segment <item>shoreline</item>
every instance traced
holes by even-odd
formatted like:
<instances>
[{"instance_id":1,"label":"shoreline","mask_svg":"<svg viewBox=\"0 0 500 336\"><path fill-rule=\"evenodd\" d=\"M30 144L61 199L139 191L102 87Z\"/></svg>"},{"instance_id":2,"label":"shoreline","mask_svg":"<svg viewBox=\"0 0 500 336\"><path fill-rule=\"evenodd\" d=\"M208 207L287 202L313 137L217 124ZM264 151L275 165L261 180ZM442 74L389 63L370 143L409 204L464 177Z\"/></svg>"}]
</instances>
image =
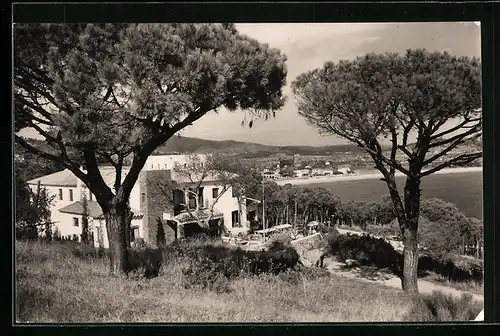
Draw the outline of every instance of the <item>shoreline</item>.
<instances>
[{"instance_id":1,"label":"shoreline","mask_svg":"<svg viewBox=\"0 0 500 336\"><path fill-rule=\"evenodd\" d=\"M291 184L294 185L304 185L322 183L336 182L347 181L362 180L371 179L379 179L384 178L380 172L374 172L372 173L363 173L358 175L334 176L324 176L304 178L295 178L275 180L270 180L275 182L279 185ZM439 171L432 175L445 174L452 174L472 172L482 172L483 168L481 167L462 167L458 168L446 168ZM397 177L405 176L405 175L397 171L395 175Z\"/></svg>"}]
</instances>

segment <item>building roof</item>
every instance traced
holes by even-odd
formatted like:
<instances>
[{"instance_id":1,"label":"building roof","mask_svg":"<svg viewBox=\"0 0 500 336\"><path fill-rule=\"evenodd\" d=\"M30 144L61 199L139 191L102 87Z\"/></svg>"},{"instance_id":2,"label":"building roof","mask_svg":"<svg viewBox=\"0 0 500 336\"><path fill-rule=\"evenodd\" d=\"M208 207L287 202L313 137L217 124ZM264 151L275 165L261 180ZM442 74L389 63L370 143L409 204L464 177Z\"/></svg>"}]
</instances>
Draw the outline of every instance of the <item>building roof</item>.
<instances>
[{"instance_id":1,"label":"building roof","mask_svg":"<svg viewBox=\"0 0 500 336\"><path fill-rule=\"evenodd\" d=\"M58 186L77 187L77 178L70 170L66 169L65 170L44 176L31 180L26 183L31 184L38 184L39 180L41 185L50 186Z\"/></svg>"},{"instance_id":2,"label":"building roof","mask_svg":"<svg viewBox=\"0 0 500 336\"><path fill-rule=\"evenodd\" d=\"M59 208L59 212L66 213L82 215L84 215L83 203L82 201L78 201L76 202L71 204L67 206L60 209ZM98 217L102 214L102 210L98 203L94 201L89 201L87 202L88 206L88 212L89 216L94 218Z\"/></svg>"},{"instance_id":3,"label":"building roof","mask_svg":"<svg viewBox=\"0 0 500 336\"><path fill-rule=\"evenodd\" d=\"M81 200L71 204L58 210L60 211L58 212L67 213L80 215L84 215L83 203ZM101 208L99 204L95 201L87 201L88 207L88 211L89 217L96 218L102 218L103 213ZM142 213L140 211L133 209L130 210L134 213L134 217L138 216L142 216Z\"/></svg>"},{"instance_id":4,"label":"building roof","mask_svg":"<svg viewBox=\"0 0 500 336\"><path fill-rule=\"evenodd\" d=\"M205 220L209 218L210 216L210 212L205 209L201 209L203 210L199 210L197 215L197 219L194 219L188 212L184 212L173 217L173 220L177 221L180 224L185 224L190 223L197 222L197 220ZM222 218L224 216L223 213L216 209L214 209L214 212L212 216L212 219Z\"/></svg>"},{"instance_id":5,"label":"building roof","mask_svg":"<svg viewBox=\"0 0 500 336\"><path fill-rule=\"evenodd\" d=\"M41 185L50 186L58 186L73 187L77 187L77 177L68 169L64 170L28 181L28 184L37 184L40 180ZM114 184L116 173L115 168L110 166L100 166L99 169L103 178L103 179L108 186L112 186ZM130 169L130 167L126 166L122 168L122 181Z\"/></svg>"},{"instance_id":6,"label":"building roof","mask_svg":"<svg viewBox=\"0 0 500 336\"><path fill-rule=\"evenodd\" d=\"M104 181L108 186L113 186L115 181L116 171L114 167L110 166L102 166L98 168ZM122 167L122 173L121 180L123 181L124 177L126 176L130 169L130 167L129 166L126 166Z\"/></svg>"},{"instance_id":7,"label":"building roof","mask_svg":"<svg viewBox=\"0 0 500 336\"><path fill-rule=\"evenodd\" d=\"M171 177L172 181L179 183L193 183L189 177L184 174L180 174L174 170L172 170L171 173ZM216 174L207 174L203 180L203 182L214 182L221 181L220 175ZM192 176L194 183L197 183L202 179L201 174L196 176ZM233 176L238 176L235 174L233 174Z\"/></svg>"}]
</instances>

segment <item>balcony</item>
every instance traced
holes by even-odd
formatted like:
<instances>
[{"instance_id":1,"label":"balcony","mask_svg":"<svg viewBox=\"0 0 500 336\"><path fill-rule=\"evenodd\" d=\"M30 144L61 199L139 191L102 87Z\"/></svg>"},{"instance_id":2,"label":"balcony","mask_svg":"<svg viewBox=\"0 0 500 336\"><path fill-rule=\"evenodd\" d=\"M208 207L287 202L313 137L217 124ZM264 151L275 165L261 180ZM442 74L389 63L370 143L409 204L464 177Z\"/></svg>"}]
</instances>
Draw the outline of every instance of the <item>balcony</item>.
<instances>
[{"instance_id":1,"label":"balcony","mask_svg":"<svg viewBox=\"0 0 500 336\"><path fill-rule=\"evenodd\" d=\"M173 212L174 210L174 216L176 216L179 214L187 212L187 210L186 206L180 203L174 203ZM200 200L200 210L208 209L210 205L208 199L203 200L203 199ZM192 198L191 201L193 202L189 202L188 207L189 205L189 210L196 210L196 205Z\"/></svg>"}]
</instances>

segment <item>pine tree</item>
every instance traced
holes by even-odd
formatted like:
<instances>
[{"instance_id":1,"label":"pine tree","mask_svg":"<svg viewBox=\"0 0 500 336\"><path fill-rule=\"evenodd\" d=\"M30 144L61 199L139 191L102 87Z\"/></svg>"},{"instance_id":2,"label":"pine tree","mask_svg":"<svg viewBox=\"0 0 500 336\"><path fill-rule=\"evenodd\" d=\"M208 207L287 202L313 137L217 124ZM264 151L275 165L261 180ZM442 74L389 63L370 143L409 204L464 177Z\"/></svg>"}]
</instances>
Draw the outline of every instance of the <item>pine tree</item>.
<instances>
[{"instance_id":1,"label":"pine tree","mask_svg":"<svg viewBox=\"0 0 500 336\"><path fill-rule=\"evenodd\" d=\"M473 150L455 155L451 155L453 149L467 141L477 139L481 134L481 67L478 58L455 57L447 53L430 52L421 49L407 51L405 55L391 54L378 55L370 54L351 61L327 62L323 67L300 75L291 86L296 99L299 114L322 134L338 136L355 144L369 154L375 166L382 174L389 191L404 243L404 268L402 282L403 289L412 294L418 293L417 272L418 260L417 237L420 208L420 186L422 178L451 165L467 164L481 157L482 151ZM403 194L399 192L395 177L396 170L407 176ZM385 138L391 140L391 149L387 154L382 148L381 141ZM398 154L404 155L406 163L398 161ZM411 142L411 136L415 136L417 141ZM451 121L455 126L447 127Z\"/></svg>"},{"instance_id":2,"label":"pine tree","mask_svg":"<svg viewBox=\"0 0 500 336\"><path fill-rule=\"evenodd\" d=\"M250 113L253 118L267 118L284 104L283 89L286 77L286 57L277 50L237 32L233 25L211 24L176 24L15 24L14 29L14 72L15 126L16 132L29 126L47 141L44 148L16 134L15 141L28 151L62 165L74 173L91 191L104 212L109 243L110 271L114 274L126 274L130 271L128 256L130 217L126 205L133 187L148 157L157 148L181 130L195 122L206 114L224 108L234 111L238 109ZM104 161L115 168L116 178L113 188L107 187L98 168L99 161ZM126 158L131 159L130 168L125 177L122 169ZM83 163L87 172L79 170Z\"/></svg>"}]
</instances>

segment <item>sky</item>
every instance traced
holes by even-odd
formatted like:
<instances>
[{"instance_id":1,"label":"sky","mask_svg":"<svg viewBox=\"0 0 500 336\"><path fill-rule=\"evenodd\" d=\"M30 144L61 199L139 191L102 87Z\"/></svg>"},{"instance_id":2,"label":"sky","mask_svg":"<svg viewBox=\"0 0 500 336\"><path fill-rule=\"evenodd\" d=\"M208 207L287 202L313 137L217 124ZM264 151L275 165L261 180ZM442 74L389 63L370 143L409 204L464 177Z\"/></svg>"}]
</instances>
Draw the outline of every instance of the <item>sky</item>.
<instances>
[{"instance_id":1,"label":"sky","mask_svg":"<svg viewBox=\"0 0 500 336\"><path fill-rule=\"evenodd\" d=\"M230 140L245 141L273 145L297 145L318 146L348 143L334 136L321 136L316 129L306 124L303 118L299 116L291 92L290 85L298 75L322 66L327 61L338 61L342 59L352 59L370 52L378 53L393 52L404 53L407 48L425 48L431 51L445 51L458 56L481 56L480 26L472 22L462 23L455 23L309 23L237 24L236 27L240 32L280 50L287 56L287 86L283 89L288 101L281 110L276 112L276 119L257 120L251 129L240 126L244 116L242 111L230 112L222 110L217 114L208 114L180 133L183 136L215 140Z\"/></svg>"},{"instance_id":2,"label":"sky","mask_svg":"<svg viewBox=\"0 0 500 336\"><path fill-rule=\"evenodd\" d=\"M481 56L480 25L472 22L462 23L449 23L307 23L235 24L238 31L272 47L280 49L287 57L287 84L284 90L287 100L285 106L276 113L276 118L254 121L252 129L240 126L245 116L242 111L230 112L221 108L218 113L212 112L206 115L189 127L181 131L178 135L214 140L233 140L260 143L270 145L294 145L317 146L343 144L348 142L334 136L321 136L315 128L306 124L303 118L298 115L290 85L298 75L322 66L327 61L349 60L372 52L377 53L393 52L404 53L407 48L425 48L430 51L445 51L458 56ZM20 135L32 135L28 133Z\"/></svg>"}]
</instances>

